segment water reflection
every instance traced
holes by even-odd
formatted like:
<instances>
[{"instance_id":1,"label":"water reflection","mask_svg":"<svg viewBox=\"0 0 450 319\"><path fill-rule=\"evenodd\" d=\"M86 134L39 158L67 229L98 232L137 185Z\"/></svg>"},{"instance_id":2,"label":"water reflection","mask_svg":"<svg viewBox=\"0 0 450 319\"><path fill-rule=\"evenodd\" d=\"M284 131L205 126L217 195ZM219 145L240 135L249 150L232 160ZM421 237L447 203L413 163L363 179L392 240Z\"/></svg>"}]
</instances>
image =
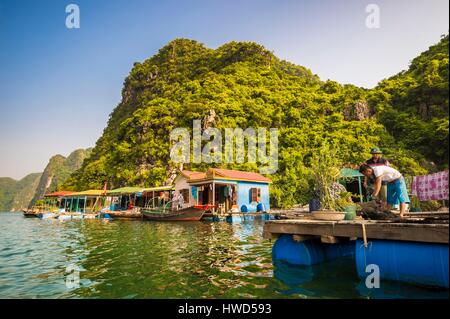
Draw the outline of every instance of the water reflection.
<instances>
[{"instance_id":1,"label":"water reflection","mask_svg":"<svg viewBox=\"0 0 450 319\"><path fill-rule=\"evenodd\" d=\"M263 221L246 221L241 223L209 222L160 223L156 222L81 220L66 221L30 219L23 218L21 214L0 213L0 297L5 298L240 298L350 298L381 297L362 289L352 259L344 259L311 267L297 267L277 262L272 266L271 251L273 243L261 238ZM417 297L424 295L435 297L448 297L448 291L438 292L399 285L403 290L396 290L391 285L382 292L388 296ZM66 268L70 263L80 268L80 287L69 290L65 284Z\"/></svg>"}]
</instances>

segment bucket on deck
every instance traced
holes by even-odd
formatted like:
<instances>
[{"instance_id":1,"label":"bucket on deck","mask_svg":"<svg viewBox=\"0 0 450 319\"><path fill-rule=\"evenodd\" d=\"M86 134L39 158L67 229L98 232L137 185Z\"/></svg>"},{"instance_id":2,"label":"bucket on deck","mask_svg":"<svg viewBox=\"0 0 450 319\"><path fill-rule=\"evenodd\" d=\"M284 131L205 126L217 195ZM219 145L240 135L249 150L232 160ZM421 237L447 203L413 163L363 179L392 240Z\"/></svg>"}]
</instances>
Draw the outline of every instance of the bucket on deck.
<instances>
[{"instance_id":1,"label":"bucket on deck","mask_svg":"<svg viewBox=\"0 0 450 319\"><path fill-rule=\"evenodd\" d=\"M356 212L357 208L355 205L349 205L345 207L344 210L346 214L345 215L345 220L354 220L356 216Z\"/></svg>"},{"instance_id":2,"label":"bucket on deck","mask_svg":"<svg viewBox=\"0 0 450 319\"><path fill-rule=\"evenodd\" d=\"M263 203L258 203L257 206L256 210L258 211L256 212L261 212L265 211L265 207Z\"/></svg>"},{"instance_id":3,"label":"bucket on deck","mask_svg":"<svg viewBox=\"0 0 450 319\"><path fill-rule=\"evenodd\" d=\"M319 211L321 207L320 202L320 200L316 198L309 200L309 211L310 213L314 211Z\"/></svg>"}]
</instances>

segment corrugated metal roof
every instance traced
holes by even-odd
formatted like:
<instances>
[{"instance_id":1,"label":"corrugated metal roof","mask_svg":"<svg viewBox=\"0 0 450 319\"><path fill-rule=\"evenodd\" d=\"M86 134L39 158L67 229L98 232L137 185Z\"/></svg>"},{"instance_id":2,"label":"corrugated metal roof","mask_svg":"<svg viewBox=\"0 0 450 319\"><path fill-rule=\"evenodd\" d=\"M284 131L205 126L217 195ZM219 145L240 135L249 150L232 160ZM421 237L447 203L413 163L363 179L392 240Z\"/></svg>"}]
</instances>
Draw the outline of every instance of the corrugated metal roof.
<instances>
[{"instance_id":1,"label":"corrugated metal roof","mask_svg":"<svg viewBox=\"0 0 450 319\"><path fill-rule=\"evenodd\" d=\"M170 186L164 186L148 188L143 189L142 192L146 192L161 191L174 190L174 186L168 185Z\"/></svg>"},{"instance_id":2,"label":"corrugated metal roof","mask_svg":"<svg viewBox=\"0 0 450 319\"><path fill-rule=\"evenodd\" d=\"M121 187L123 188L119 188L107 191L107 194L110 195L129 194L137 193L142 192L144 188L140 187Z\"/></svg>"},{"instance_id":3,"label":"corrugated metal roof","mask_svg":"<svg viewBox=\"0 0 450 319\"><path fill-rule=\"evenodd\" d=\"M79 192L78 192L67 195L68 197L83 196L103 196L104 194L104 190L87 190Z\"/></svg>"},{"instance_id":4,"label":"corrugated metal roof","mask_svg":"<svg viewBox=\"0 0 450 319\"><path fill-rule=\"evenodd\" d=\"M192 182L197 181L204 179L218 179L216 178L235 180L249 181L258 182L271 183L271 179L268 178L258 173L254 172L250 172L226 169L210 168L207 172L204 177L197 178L197 177L190 178L188 182Z\"/></svg>"},{"instance_id":5,"label":"corrugated metal roof","mask_svg":"<svg viewBox=\"0 0 450 319\"><path fill-rule=\"evenodd\" d=\"M75 193L72 191L55 191L57 192L48 193L43 196L45 197L59 197L69 195Z\"/></svg>"},{"instance_id":6,"label":"corrugated metal roof","mask_svg":"<svg viewBox=\"0 0 450 319\"><path fill-rule=\"evenodd\" d=\"M206 177L206 173L202 172L192 171L184 170L180 173L189 179L199 179L204 178Z\"/></svg>"}]
</instances>

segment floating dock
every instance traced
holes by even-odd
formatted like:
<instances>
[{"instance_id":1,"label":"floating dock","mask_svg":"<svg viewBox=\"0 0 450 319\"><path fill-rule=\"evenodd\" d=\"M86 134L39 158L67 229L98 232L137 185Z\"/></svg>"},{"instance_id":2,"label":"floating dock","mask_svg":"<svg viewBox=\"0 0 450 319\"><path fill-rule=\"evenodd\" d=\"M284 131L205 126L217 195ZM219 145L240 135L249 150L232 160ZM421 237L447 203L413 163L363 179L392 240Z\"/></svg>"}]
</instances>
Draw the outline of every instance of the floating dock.
<instances>
[{"instance_id":1,"label":"floating dock","mask_svg":"<svg viewBox=\"0 0 450 319\"><path fill-rule=\"evenodd\" d=\"M272 214L271 212L259 213L244 213L238 212L240 213L227 213L223 214L211 213L205 213L202 218L202 220L207 221L225 221L231 223L241 222L245 221L264 220L273 220L276 218L276 214Z\"/></svg>"},{"instance_id":2,"label":"floating dock","mask_svg":"<svg viewBox=\"0 0 450 319\"><path fill-rule=\"evenodd\" d=\"M268 221L264 224L263 237L267 239L276 239L272 252L273 260L280 260L297 265L311 265L328 261L341 257L351 255L355 257L357 272L361 278L367 278L367 265L374 264L379 267L381 279L395 280L430 286L449 287L449 235L448 212L433 214L428 213L410 214L402 222L365 220L343 221L326 221L314 220L306 218L302 219L278 220Z\"/></svg>"}]
</instances>

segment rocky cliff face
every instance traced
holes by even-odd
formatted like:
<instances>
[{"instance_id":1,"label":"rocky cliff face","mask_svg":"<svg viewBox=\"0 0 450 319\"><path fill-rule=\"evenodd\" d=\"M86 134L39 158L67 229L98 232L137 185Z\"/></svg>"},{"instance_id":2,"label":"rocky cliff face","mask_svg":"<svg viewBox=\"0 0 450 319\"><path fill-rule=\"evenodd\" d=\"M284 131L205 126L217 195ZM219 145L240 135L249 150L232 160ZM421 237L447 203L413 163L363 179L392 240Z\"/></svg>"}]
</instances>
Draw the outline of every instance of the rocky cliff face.
<instances>
[{"instance_id":1,"label":"rocky cliff face","mask_svg":"<svg viewBox=\"0 0 450 319\"><path fill-rule=\"evenodd\" d=\"M18 181L11 178L0 178L0 211L17 211L33 205L37 200L42 198L45 193L57 190L73 172L80 168L83 161L89 154L91 150L80 149L71 153L67 158L61 155L54 155L49 161L43 173L36 173L30 174Z\"/></svg>"},{"instance_id":2,"label":"rocky cliff face","mask_svg":"<svg viewBox=\"0 0 450 319\"><path fill-rule=\"evenodd\" d=\"M0 211L16 211L27 207L34 195L38 184L41 177L41 173L34 173L28 175L22 179L18 181L10 178L0 178Z\"/></svg>"},{"instance_id":3,"label":"rocky cliff face","mask_svg":"<svg viewBox=\"0 0 450 319\"><path fill-rule=\"evenodd\" d=\"M71 153L67 158L61 155L54 155L49 161L41 176L35 192L29 204L31 206L39 199L43 198L44 194L50 192L60 189L61 186L72 173L81 167L81 165L84 160L89 154L90 150L79 149Z\"/></svg>"}]
</instances>

